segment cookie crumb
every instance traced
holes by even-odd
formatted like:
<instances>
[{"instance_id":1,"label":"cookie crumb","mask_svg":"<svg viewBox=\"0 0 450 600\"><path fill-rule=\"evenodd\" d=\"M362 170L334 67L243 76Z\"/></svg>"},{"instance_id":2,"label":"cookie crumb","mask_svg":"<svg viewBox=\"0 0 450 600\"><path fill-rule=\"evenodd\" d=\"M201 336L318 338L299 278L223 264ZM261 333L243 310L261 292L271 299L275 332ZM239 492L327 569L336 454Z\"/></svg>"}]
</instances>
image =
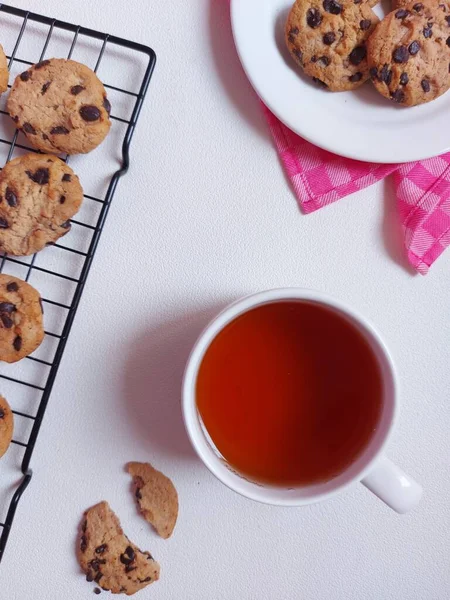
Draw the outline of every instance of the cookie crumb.
<instances>
[{"instance_id":1,"label":"cookie crumb","mask_svg":"<svg viewBox=\"0 0 450 600\"><path fill-rule=\"evenodd\" d=\"M178 494L171 480L148 463L130 462L127 466L128 471L133 478L133 482L135 489L134 494L136 498L140 509L144 517L155 529L160 536L165 539L169 538L172 534L176 524L179 506L178 501Z\"/></svg>"},{"instance_id":2,"label":"cookie crumb","mask_svg":"<svg viewBox=\"0 0 450 600\"><path fill-rule=\"evenodd\" d=\"M101 502L85 512L78 542L78 560L88 582L94 582L99 585L94 589L94 593L99 594L100 588L106 591L110 591L114 594L123 593L131 595L159 579L160 568L149 552L142 551L127 538L122 529L119 520L106 502Z\"/></svg>"}]
</instances>

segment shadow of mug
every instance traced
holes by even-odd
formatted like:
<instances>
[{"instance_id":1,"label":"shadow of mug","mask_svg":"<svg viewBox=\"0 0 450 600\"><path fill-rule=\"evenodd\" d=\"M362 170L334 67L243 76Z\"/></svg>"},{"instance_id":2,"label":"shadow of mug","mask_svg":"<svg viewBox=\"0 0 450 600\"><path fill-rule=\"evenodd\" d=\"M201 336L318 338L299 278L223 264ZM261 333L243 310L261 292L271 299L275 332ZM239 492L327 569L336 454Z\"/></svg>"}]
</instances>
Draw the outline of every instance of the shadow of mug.
<instances>
[{"instance_id":1,"label":"shadow of mug","mask_svg":"<svg viewBox=\"0 0 450 600\"><path fill-rule=\"evenodd\" d=\"M195 460L196 456L186 435L181 412L181 388L185 366L193 345L203 329L231 300L224 301L193 312L181 314L176 318L162 322L132 341L128 355L125 361L123 384L123 408L127 419L133 430L133 435L139 436L143 449L150 451L157 450L184 460Z\"/></svg>"}]
</instances>

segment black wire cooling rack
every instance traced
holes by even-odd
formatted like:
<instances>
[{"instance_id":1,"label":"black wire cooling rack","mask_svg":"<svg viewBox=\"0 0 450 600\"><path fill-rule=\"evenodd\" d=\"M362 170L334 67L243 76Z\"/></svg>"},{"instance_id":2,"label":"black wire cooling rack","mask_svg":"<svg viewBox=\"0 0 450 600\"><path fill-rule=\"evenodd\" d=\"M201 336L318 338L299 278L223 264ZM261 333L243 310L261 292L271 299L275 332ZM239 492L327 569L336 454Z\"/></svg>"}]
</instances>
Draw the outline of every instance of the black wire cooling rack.
<instances>
[{"instance_id":1,"label":"black wire cooling rack","mask_svg":"<svg viewBox=\"0 0 450 600\"><path fill-rule=\"evenodd\" d=\"M0 562L3 555L20 498L32 479L30 462L55 379L105 221L119 179L129 168L129 147L150 81L156 60L155 52L148 47L113 36L5 5L0 3L0 23L3 16L17 21L17 36L11 44L12 51L8 54L10 73L14 65L23 69L48 57L50 40L63 35L69 36L67 58L72 58L77 45L88 43L97 44L94 69L97 73L106 53L111 52L115 61L122 53L127 52L130 68L138 58L143 62L142 75L138 76L135 91L104 82L109 94L113 93L121 106L128 107L128 119L115 115L114 104L111 118L114 126L120 127L121 154L118 158L118 163L105 179L102 195L85 195L84 204L89 203L99 210L87 211L91 219L78 220L72 219L72 231L62 244L58 243L40 254L22 259L5 255L0 256L0 271L21 277L27 281L33 276L32 284L41 292L45 309L44 321L46 328L46 334L42 348L49 339L48 349L40 354L36 352L19 363L21 367L18 375L6 365L0 373L0 384L16 385L16 390L7 394L0 390L8 398L15 416L15 424L25 423L24 427L17 427L23 432L20 440L15 430L13 444L24 452L17 464L17 483L5 490L4 522L0 522ZM0 136L0 148L6 148L4 160L9 161L17 151L33 151L19 132L10 128L10 139ZM28 36L36 35L37 25L45 28L41 49L36 52L35 60L25 60L21 55L21 49ZM52 331L46 321L48 310L59 311L59 327L54 327L58 332ZM49 291L66 286L67 294L58 295L46 294L44 283L34 281L47 277ZM64 265L72 265L72 259L76 259L78 264L76 275L65 272ZM16 391L25 390L24 399L19 406L15 405ZM67 242L75 228L87 235L75 235L71 248ZM102 146L95 153L94 162L106 151ZM0 109L1 119L9 119L5 111ZM51 252L61 255L52 263ZM74 167L83 184L83 174ZM40 260L45 255L50 266ZM60 300L70 296L69 302Z\"/></svg>"}]
</instances>

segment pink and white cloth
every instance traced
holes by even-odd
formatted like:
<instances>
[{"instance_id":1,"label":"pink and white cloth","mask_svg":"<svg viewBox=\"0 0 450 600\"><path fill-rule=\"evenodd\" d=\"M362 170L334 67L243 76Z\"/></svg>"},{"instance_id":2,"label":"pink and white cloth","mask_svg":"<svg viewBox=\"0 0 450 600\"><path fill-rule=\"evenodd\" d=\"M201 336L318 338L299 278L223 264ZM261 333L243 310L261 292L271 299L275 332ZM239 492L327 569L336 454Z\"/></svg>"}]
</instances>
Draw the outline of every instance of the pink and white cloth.
<instances>
[{"instance_id":1,"label":"pink and white cloth","mask_svg":"<svg viewBox=\"0 0 450 600\"><path fill-rule=\"evenodd\" d=\"M450 243L450 152L437 157L421 161L394 165L362 162L342 157L321 149L300 137L280 122L263 103L264 112L278 152L284 168L299 202L305 213L311 213L352 193L361 190L393 173L398 209L404 235L404 243L408 260L415 269L424 276L429 268Z\"/></svg>"},{"instance_id":2,"label":"pink and white cloth","mask_svg":"<svg viewBox=\"0 0 450 600\"><path fill-rule=\"evenodd\" d=\"M429 268L450 243L450 153L437 157L421 161L396 165L367 163L341 157L319 148L295 134L284 125L263 104L263 109L279 155L300 204L305 213L310 213L374 183L393 173L399 214L403 228L405 248L409 262L421 274L426 274Z\"/></svg>"}]
</instances>

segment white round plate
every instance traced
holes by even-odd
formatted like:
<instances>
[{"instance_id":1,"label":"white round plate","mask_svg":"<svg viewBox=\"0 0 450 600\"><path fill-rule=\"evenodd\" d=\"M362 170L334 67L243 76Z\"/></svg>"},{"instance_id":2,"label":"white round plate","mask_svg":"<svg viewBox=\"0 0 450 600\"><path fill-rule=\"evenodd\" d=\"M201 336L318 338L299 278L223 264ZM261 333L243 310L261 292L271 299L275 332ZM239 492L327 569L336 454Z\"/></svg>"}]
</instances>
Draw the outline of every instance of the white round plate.
<instances>
[{"instance_id":1,"label":"white round plate","mask_svg":"<svg viewBox=\"0 0 450 600\"><path fill-rule=\"evenodd\" d=\"M442 154L450 149L450 129L449 125L450 93L445 94L433 102L413 108L401 107L381 96L369 82L354 92L331 93L319 88L299 70L290 56L284 41L284 28L293 0L232 0L231 9L232 25L236 47L246 74L259 96L275 115L292 130L316 145L336 154L359 160L382 163L393 163L413 161Z\"/></svg>"}]
</instances>

